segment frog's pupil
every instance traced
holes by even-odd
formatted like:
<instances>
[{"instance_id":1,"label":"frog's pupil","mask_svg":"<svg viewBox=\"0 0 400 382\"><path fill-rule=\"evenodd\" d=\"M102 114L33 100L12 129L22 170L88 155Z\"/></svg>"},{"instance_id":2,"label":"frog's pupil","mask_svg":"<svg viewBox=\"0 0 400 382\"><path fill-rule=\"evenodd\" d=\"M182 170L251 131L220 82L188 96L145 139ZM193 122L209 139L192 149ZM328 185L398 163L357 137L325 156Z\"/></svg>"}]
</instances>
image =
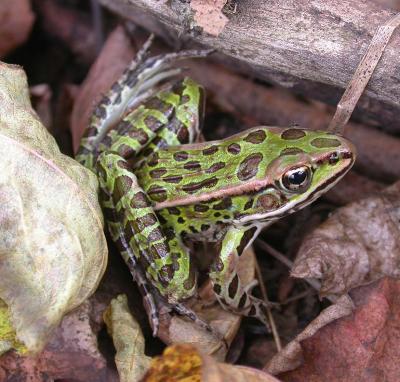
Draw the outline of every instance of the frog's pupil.
<instances>
[{"instance_id":1,"label":"frog's pupil","mask_svg":"<svg viewBox=\"0 0 400 382\"><path fill-rule=\"evenodd\" d=\"M289 182L294 185L301 185L306 179L307 175L306 171L302 170L297 170L299 171L294 172L289 175Z\"/></svg>"}]
</instances>

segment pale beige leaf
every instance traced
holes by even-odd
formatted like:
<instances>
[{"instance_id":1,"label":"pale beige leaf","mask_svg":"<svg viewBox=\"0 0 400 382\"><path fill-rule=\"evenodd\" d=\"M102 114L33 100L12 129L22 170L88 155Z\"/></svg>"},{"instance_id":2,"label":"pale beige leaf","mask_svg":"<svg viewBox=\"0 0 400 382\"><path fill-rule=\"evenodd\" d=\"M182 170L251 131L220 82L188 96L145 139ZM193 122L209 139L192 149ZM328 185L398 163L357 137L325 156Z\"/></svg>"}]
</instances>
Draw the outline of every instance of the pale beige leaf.
<instances>
[{"instance_id":1,"label":"pale beige leaf","mask_svg":"<svg viewBox=\"0 0 400 382\"><path fill-rule=\"evenodd\" d=\"M92 173L72 159L60 153L55 141L43 126L31 107L25 74L20 67L0 63L0 162L1 166L0 179L0 297L8 305L17 337L32 352L40 350L52 330L58 325L64 314L81 304L96 288L105 269L107 257L107 249L103 229L102 215L97 199L97 179Z\"/></svg>"},{"instance_id":2,"label":"pale beige leaf","mask_svg":"<svg viewBox=\"0 0 400 382\"><path fill-rule=\"evenodd\" d=\"M120 295L111 301L110 305L104 314L104 319L107 325L108 331L112 338L117 352L115 358L116 363L121 382L125 382L138 381L143 375L149 367L151 359L144 354L145 346L144 338L139 325L132 315L129 310L127 299L126 295Z\"/></svg>"},{"instance_id":3,"label":"pale beige leaf","mask_svg":"<svg viewBox=\"0 0 400 382\"><path fill-rule=\"evenodd\" d=\"M400 277L400 226L400 181L378 194L350 204L339 209L329 218L309 235L305 239L298 253L292 272L292 276L303 278L314 278L321 279L320 295L340 295L355 287L369 283L378 279L383 276Z\"/></svg>"}]
</instances>

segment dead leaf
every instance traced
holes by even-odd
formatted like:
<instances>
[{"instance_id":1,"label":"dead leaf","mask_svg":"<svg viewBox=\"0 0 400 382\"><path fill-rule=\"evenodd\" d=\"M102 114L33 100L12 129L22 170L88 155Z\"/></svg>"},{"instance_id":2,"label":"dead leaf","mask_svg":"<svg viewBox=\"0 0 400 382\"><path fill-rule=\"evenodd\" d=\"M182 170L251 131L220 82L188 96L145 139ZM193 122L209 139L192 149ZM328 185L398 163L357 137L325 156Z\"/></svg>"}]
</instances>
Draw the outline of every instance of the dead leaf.
<instances>
[{"instance_id":1,"label":"dead leaf","mask_svg":"<svg viewBox=\"0 0 400 382\"><path fill-rule=\"evenodd\" d=\"M111 335L117 352L115 358L116 363L121 382L126 382L137 381L141 378L148 368L150 364L151 358L146 356L144 352L145 348L145 341L139 325L132 315L129 310L127 298L125 295L120 295L111 301L110 305L104 314L104 320L107 325L109 334Z\"/></svg>"},{"instance_id":2,"label":"dead leaf","mask_svg":"<svg viewBox=\"0 0 400 382\"><path fill-rule=\"evenodd\" d=\"M21 356L14 352L9 352L0 357L0 368L5 374L4 380L0 377L0 381L39 381L62 380L109 382L118 382L117 372L108 367L106 359L99 351L97 341L97 330L95 331L92 324L93 304L87 301L78 308L65 316L61 324L56 330L43 351L37 356Z\"/></svg>"},{"instance_id":3,"label":"dead leaf","mask_svg":"<svg viewBox=\"0 0 400 382\"><path fill-rule=\"evenodd\" d=\"M355 382L379 381L398 382L400 373L400 328L398 324L400 319L400 281L386 278L367 286L357 288L352 294L356 309L352 314L335 321L322 328L311 337L302 341L300 345L303 352L303 362L302 366L292 371L278 375L283 381L334 382L338 381Z\"/></svg>"},{"instance_id":4,"label":"dead leaf","mask_svg":"<svg viewBox=\"0 0 400 382\"><path fill-rule=\"evenodd\" d=\"M35 17L31 8L30 0L14 0L9 2L5 1L0 1L0 57L4 57L8 53L23 43L28 37L32 27Z\"/></svg>"},{"instance_id":5,"label":"dead leaf","mask_svg":"<svg viewBox=\"0 0 400 382\"><path fill-rule=\"evenodd\" d=\"M177 344L167 348L161 357L157 357L152 360L151 367L141 382L197 382L221 382L225 381L236 382L278 382L278 380L265 372L247 367L230 365L216 362L213 358L203 355L197 350L195 346L187 344Z\"/></svg>"},{"instance_id":6,"label":"dead leaf","mask_svg":"<svg viewBox=\"0 0 400 382\"><path fill-rule=\"evenodd\" d=\"M229 20L222 12L222 10L228 0L191 0L190 5L194 12L194 19L197 25L203 28L203 31L210 34L210 35L217 36L220 34Z\"/></svg>"},{"instance_id":7,"label":"dead leaf","mask_svg":"<svg viewBox=\"0 0 400 382\"><path fill-rule=\"evenodd\" d=\"M301 342L312 336L325 326L334 321L340 318L348 315L352 312L354 307L353 303L349 297L346 295L341 297L338 301L321 312L319 316L315 319L293 340L287 345L268 362L264 369L270 373L275 375L285 371L294 369L302 364L303 360L303 355Z\"/></svg>"},{"instance_id":8,"label":"dead leaf","mask_svg":"<svg viewBox=\"0 0 400 382\"><path fill-rule=\"evenodd\" d=\"M32 353L42 349L49 335L60 322L64 315L78 306L94 292L105 269L107 258L107 248L103 230L102 214L97 199L97 179L91 172L72 159L60 153L55 141L43 126L31 106L25 73L19 67L0 63L0 156L1 160L0 189L1 206L0 215L0 297L8 306L12 323L18 338Z\"/></svg>"},{"instance_id":9,"label":"dead leaf","mask_svg":"<svg viewBox=\"0 0 400 382\"><path fill-rule=\"evenodd\" d=\"M95 105L100 101L102 96L112 85L122 73L134 56L134 50L130 39L125 32L123 27L119 26L109 36L100 54L95 62L92 66L76 97L71 117L71 130L73 141L73 146L75 153L79 146L81 138L88 125L89 119Z\"/></svg>"},{"instance_id":10,"label":"dead leaf","mask_svg":"<svg viewBox=\"0 0 400 382\"><path fill-rule=\"evenodd\" d=\"M292 270L292 276L302 278L314 278L321 279L320 295L342 295L353 288L376 280L383 276L400 277L400 232L399 228L400 208L400 181L376 195L352 203L335 211L335 213L309 235L305 239L300 249Z\"/></svg>"}]
</instances>

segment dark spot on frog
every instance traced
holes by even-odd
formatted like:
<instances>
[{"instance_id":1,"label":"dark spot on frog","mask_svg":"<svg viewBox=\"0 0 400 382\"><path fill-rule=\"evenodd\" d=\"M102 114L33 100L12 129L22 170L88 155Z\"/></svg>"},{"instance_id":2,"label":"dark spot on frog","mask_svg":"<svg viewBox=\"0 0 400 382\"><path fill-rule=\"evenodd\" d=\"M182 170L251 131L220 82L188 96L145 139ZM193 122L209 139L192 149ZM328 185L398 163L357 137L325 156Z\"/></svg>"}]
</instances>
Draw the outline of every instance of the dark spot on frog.
<instances>
[{"instance_id":1,"label":"dark spot on frog","mask_svg":"<svg viewBox=\"0 0 400 382\"><path fill-rule=\"evenodd\" d=\"M337 147L341 145L341 143L338 139L332 138L316 138L311 141L311 145L317 148L328 148Z\"/></svg>"},{"instance_id":2,"label":"dark spot on frog","mask_svg":"<svg viewBox=\"0 0 400 382\"><path fill-rule=\"evenodd\" d=\"M136 208L144 208L148 207L150 202L149 201L145 193L140 191L133 195L133 197L130 202L130 206L135 209Z\"/></svg>"},{"instance_id":3,"label":"dark spot on frog","mask_svg":"<svg viewBox=\"0 0 400 382\"><path fill-rule=\"evenodd\" d=\"M167 192L162 186L156 185L152 185L147 191L148 196L153 200L157 201L158 202L162 202L166 200L167 198Z\"/></svg>"},{"instance_id":4,"label":"dark spot on frog","mask_svg":"<svg viewBox=\"0 0 400 382\"><path fill-rule=\"evenodd\" d=\"M139 230L142 231L147 227L154 225L157 221L157 220L154 214L153 213L149 213L145 215L137 218L136 219L136 220L138 227Z\"/></svg>"},{"instance_id":5,"label":"dark spot on frog","mask_svg":"<svg viewBox=\"0 0 400 382\"><path fill-rule=\"evenodd\" d=\"M204 188L211 188L215 186L218 182L218 179L215 177L211 177L213 178L205 179L202 181L198 182L190 183L186 185L182 186L182 190L187 193L195 193L195 192Z\"/></svg>"},{"instance_id":6,"label":"dark spot on frog","mask_svg":"<svg viewBox=\"0 0 400 382\"><path fill-rule=\"evenodd\" d=\"M266 138L266 134L265 131L261 130L257 130L248 134L244 139L244 141L254 144L259 144L263 142Z\"/></svg>"},{"instance_id":7,"label":"dark spot on frog","mask_svg":"<svg viewBox=\"0 0 400 382\"><path fill-rule=\"evenodd\" d=\"M150 249L152 256L153 254L154 259L159 258L165 258L169 253L169 248L166 243L160 242L162 243L156 243L151 245Z\"/></svg>"},{"instance_id":8,"label":"dark spot on frog","mask_svg":"<svg viewBox=\"0 0 400 382\"><path fill-rule=\"evenodd\" d=\"M178 223L180 224L184 224L185 223L185 219L183 217L179 217L177 220Z\"/></svg>"},{"instance_id":9,"label":"dark spot on frog","mask_svg":"<svg viewBox=\"0 0 400 382\"><path fill-rule=\"evenodd\" d=\"M237 274L236 274L233 279L230 283L228 289L228 293L230 298L233 299L235 296L238 290L239 282L239 278Z\"/></svg>"},{"instance_id":10,"label":"dark spot on frog","mask_svg":"<svg viewBox=\"0 0 400 382\"><path fill-rule=\"evenodd\" d=\"M193 226L189 226L189 230L190 229L192 233L196 234L200 232Z\"/></svg>"},{"instance_id":11,"label":"dark spot on frog","mask_svg":"<svg viewBox=\"0 0 400 382\"><path fill-rule=\"evenodd\" d=\"M142 145L144 145L148 142L149 138L146 132L141 129L140 129L133 128L129 130L128 135L130 138L135 139Z\"/></svg>"},{"instance_id":12,"label":"dark spot on frog","mask_svg":"<svg viewBox=\"0 0 400 382\"><path fill-rule=\"evenodd\" d=\"M237 251L239 256L242 254L244 249L252 238L253 238L254 234L257 229L258 228L254 227L252 228L251 228L244 233L241 239L239 246L237 247Z\"/></svg>"},{"instance_id":13,"label":"dark spot on frog","mask_svg":"<svg viewBox=\"0 0 400 382\"><path fill-rule=\"evenodd\" d=\"M282 150L280 154L281 156L288 155L292 155L304 153L304 151L302 149L294 147L288 147L283 150Z\"/></svg>"},{"instance_id":14,"label":"dark spot on frog","mask_svg":"<svg viewBox=\"0 0 400 382\"><path fill-rule=\"evenodd\" d=\"M183 165L184 169L191 171L192 170L201 170L201 164L199 162L195 161L190 161L186 163L185 162L184 167Z\"/></svg>"},{"instance_id":15,"label":"dark spot on frog","mask_svg":"<svg viewBox=\"0 0 400 382\"><path fill-rule=\"evenodd\" d=\"M252 305L247 315L250 316L254 316L258 313L257 312L255 305Z\"/></svg>"},{"instance_id":16,"label":"dark spot on frog","mask_svg":"<svg viewBox=\"0 0 400 382\"><path fill-rule=\"evenodd\" d=\"M167 209L170 214L173 215L180 215L180 210L176 207L168 207Z\"/></svg>"},{"instance_id":17,"label":"dark spot on frog","mask_svg":"<svg viewBox=\"0 0 400 382\"><path fill-rule=\"evenodd\" d=\"M165 168L159 168L157 169L151 170L149 173L150 177L154 179L158 179L159 178L163 175L167 173L167 169Z\"/></svg>"},{"instance_id":18,"label":"dark spot on frog","mask_svg":"<svg viewBox=\"0 0 400 382\"><path fill-rule=\"evenodd\" d=\"M238 305L238 309L240 309L240 310L244 308L246 304L247 298L246 293L243 293L242 297L241 297Z\"/></svg>"},{"instance_id":19,"label":"dark spot on frog","mask_svg":"<svg viewBox=\"0 0 400 382\"><path fill-rule=\"evenodd\" d=\"M148 236L148 238L147 239L152 242L162 240L164 236L163 235L163 234L159 228L156 228L152 230Z\"/></svg>"},{"instance_id":20,"label":"dark spot on frog","mask_svg":"<svg viewBox=\"0 0 400 382\"><path fill-rule=\"evenodd\" d=\"M145 117L144 122L147 127L152 131L157 131L163 124L160 120L155 117L151 115L149 115Z\"/></svg>"},{"instance_id":21,"label":"dark spot on frog","mask_svg":"<svg viewBox=\"0 0 400 382\"><path fill-rule=\"evenodd\" d=\"M232 199L229 197L225 197L222 201L218 203L213 205L212 208L215 210L226 210L232 207Z\"/></svg>"},{"instance_id":22,"label":"dark spot on frog","mask_svg":"<svg viewBox=\"0 0 400 382\"><path fill-rule=\"evenodd\" d=\"M242 181L251 179L252 178L257 174L258 170L259 163L262 161L263 157L264 156L260 153L254 153L245 158L240 164L238 169L237 176Z\"/></svg>"},{"instance_id":23,"label":"dark spot on frog","mask_svg":"<svg viewBox=\"0 0 400 382\"><path fill-rule=\"evenodd\" d=\"M227 151L232 154L235 155L239 154L241 150L241 146L240 145L236 143L234 143L230 144L227 148Z\"/></svg>"},{"instance_id":24,"label":"dark spot on frog","mask_svg":"<svg viewBox=\"0 0 400 382\"><path fill-rule=\"evenodd\" d=\"M214 284L213 289L214 292L219 295L221 292L221 286L218 284Z\"/></svg>"},{"instance_id":25,"label":"dark spot on frog","mask_svg":"<svg viewBox=\"0 0 400 382\"><path fill-rule=\"evenodd\" d=\"M95 108L94 113L95 116L101 119L105 119L107 116L107 112L105 107L100 104Z\"/></svg>"},{"instance_id":26,"label":"dark spot on frog","mask_svg":"<svg viewBox=\"0 0 400 382\"><path fill-rule=\"evenodd\" d=\"M203 231L203 232L208 230L210 227L210 225L206 224L202 224L201 227L201 231Z\"/></svg>"},{"instance_id":27,"label":"dark spot on frog","mask_svg":"<svg viewBox=\"0 0 400 382\"><path fill-rule=\"evenodd\" d=\"M247 210L251 208L253 204L253 200L251 199L247 201L244 206L244 210Z\"/></svg>"},{"instance_id":28,"label":"dark spot on frog","mask_svg":"<svg viewBox=\"0 0 400 382\"><path fill-rule=\"evenodd\" d=\"M156 152L154 152L153 155L152 155L147 163L150 167L153 167L157 165L159 160L159 154Z\"/></svg>"},{"instance_id":29,"label":"dark spot on frog","mask_svg":"<svg viewBox=\"0 0 400 382\"><path fill-rule=\"evenodd\" d=\"M180 143L185 144L183 143L188 143L189 139L189 132L187 128L187 127L182 125L179 129L177 135L177 137Z\"/></svg>"},{"instance_id":30,"label":"dark spot on frog","mask_svg":"<svg viewBox=\"0 0 400 382\"><path fill-rule=\"evenodd\" d=\"M190 97L186 94L182 96L181 100L181 104L182 104L186 103L190 101Z\"/></svg>"},{"instance_id":31,"label":"dark spot on frog","mask_svg":"<svg viewBox=\"0 0 400 382\"><path fill-rule=\"evenodd\" d=\"M181 182L183 178L182 175L172 175L164 177L162 179L164 182L176 184Z\"/></svg>"},{"instance_id":32,"label":"dark spot on frog","mask_svg":"<svg viewBox=\"0 0 400 382\"><path fill-rule=\"evenodd\" d=\"M194 211L197 212L205 212L209 210L209 206L200 204L198 204L194 206Z\"/></svg>"},{"instance_id":33,"label":"dark spot on frog","mask_svg":"<svg viewBox=\"0 0 400 382\"><path fill-rule=\"evenodd\" d=\"M207 169L204 171L207 173L213 173L225 167L226 164L223 162L217 162L212 165Z\"/></svg>"},{"instance_id":34,"label":"dark spot on frog","mask_svg":"<svg viewBox=\"0 0 400 382\"><path fill-rule=\"evenodd\" d=\"M173 156L176 161L186 161L188 158L189 154L187 152L183 151L179 151L175 153L174 154Z\"/></svg>"},{"instance_id":35,"label":"dark spot on frog","mask_svg":"<svg viewBox=\"0 0 400 382\"><path fill-rule=\"evenodd\" d=\"M211 146L207 148L202 151L203 155L211 155L217 152L218 150L218 146L214 145L212 146Z\"/></svg>"},{"instance_id":36,"label":"dark spot on frog","mask_svg":"<svg viewBox=\"0 0 400 382\"><path fill-rule=\"evenodd\" d=\"M303 130L299 129L298 129L293 128L285 130L281 135L281 138L285 140L296 140L302 138L306 136L306 134Z\"/></svg>"}]
</instances>

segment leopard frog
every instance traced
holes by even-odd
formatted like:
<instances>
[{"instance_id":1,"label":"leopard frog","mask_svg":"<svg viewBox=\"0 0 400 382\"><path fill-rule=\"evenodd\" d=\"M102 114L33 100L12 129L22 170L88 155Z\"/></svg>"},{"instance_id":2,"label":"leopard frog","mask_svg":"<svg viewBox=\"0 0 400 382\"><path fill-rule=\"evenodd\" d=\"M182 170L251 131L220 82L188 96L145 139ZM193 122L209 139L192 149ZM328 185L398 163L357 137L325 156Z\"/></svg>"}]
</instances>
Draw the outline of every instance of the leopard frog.
<instances>
[{"instance_id":1,"label":"leopard frog","mask_svg":"<svg viewBox=\"0 0 400 382\"><path fill-rule=\"evenodd\" d=\"M265 311L266 303L251 294L254 283L244 286L237 272L237 265L241 255L263 229L278 219L298 210L311 203L341 179L354 163L356 150L346 138L323 131L312 131L304 129L259 126L219 141L197 143L201 128L204 106L203 88L189 78L174 82L169 80L180 71L170 66L176 59L207 55L205 51L190 51L146 58L147 44L94 110L86 135L82 140L77 159L98 174L101 191L100 197L108 228L142 293L153 331L157 333L160 301L208 329L208 325L185 306L184 301L196 293L198 271L190 254L189 243L193 241L215 242L218 252L207 270L217 299L222 307L238 314L255 317L267 324Z\"/></svg>"}]
</instances>

